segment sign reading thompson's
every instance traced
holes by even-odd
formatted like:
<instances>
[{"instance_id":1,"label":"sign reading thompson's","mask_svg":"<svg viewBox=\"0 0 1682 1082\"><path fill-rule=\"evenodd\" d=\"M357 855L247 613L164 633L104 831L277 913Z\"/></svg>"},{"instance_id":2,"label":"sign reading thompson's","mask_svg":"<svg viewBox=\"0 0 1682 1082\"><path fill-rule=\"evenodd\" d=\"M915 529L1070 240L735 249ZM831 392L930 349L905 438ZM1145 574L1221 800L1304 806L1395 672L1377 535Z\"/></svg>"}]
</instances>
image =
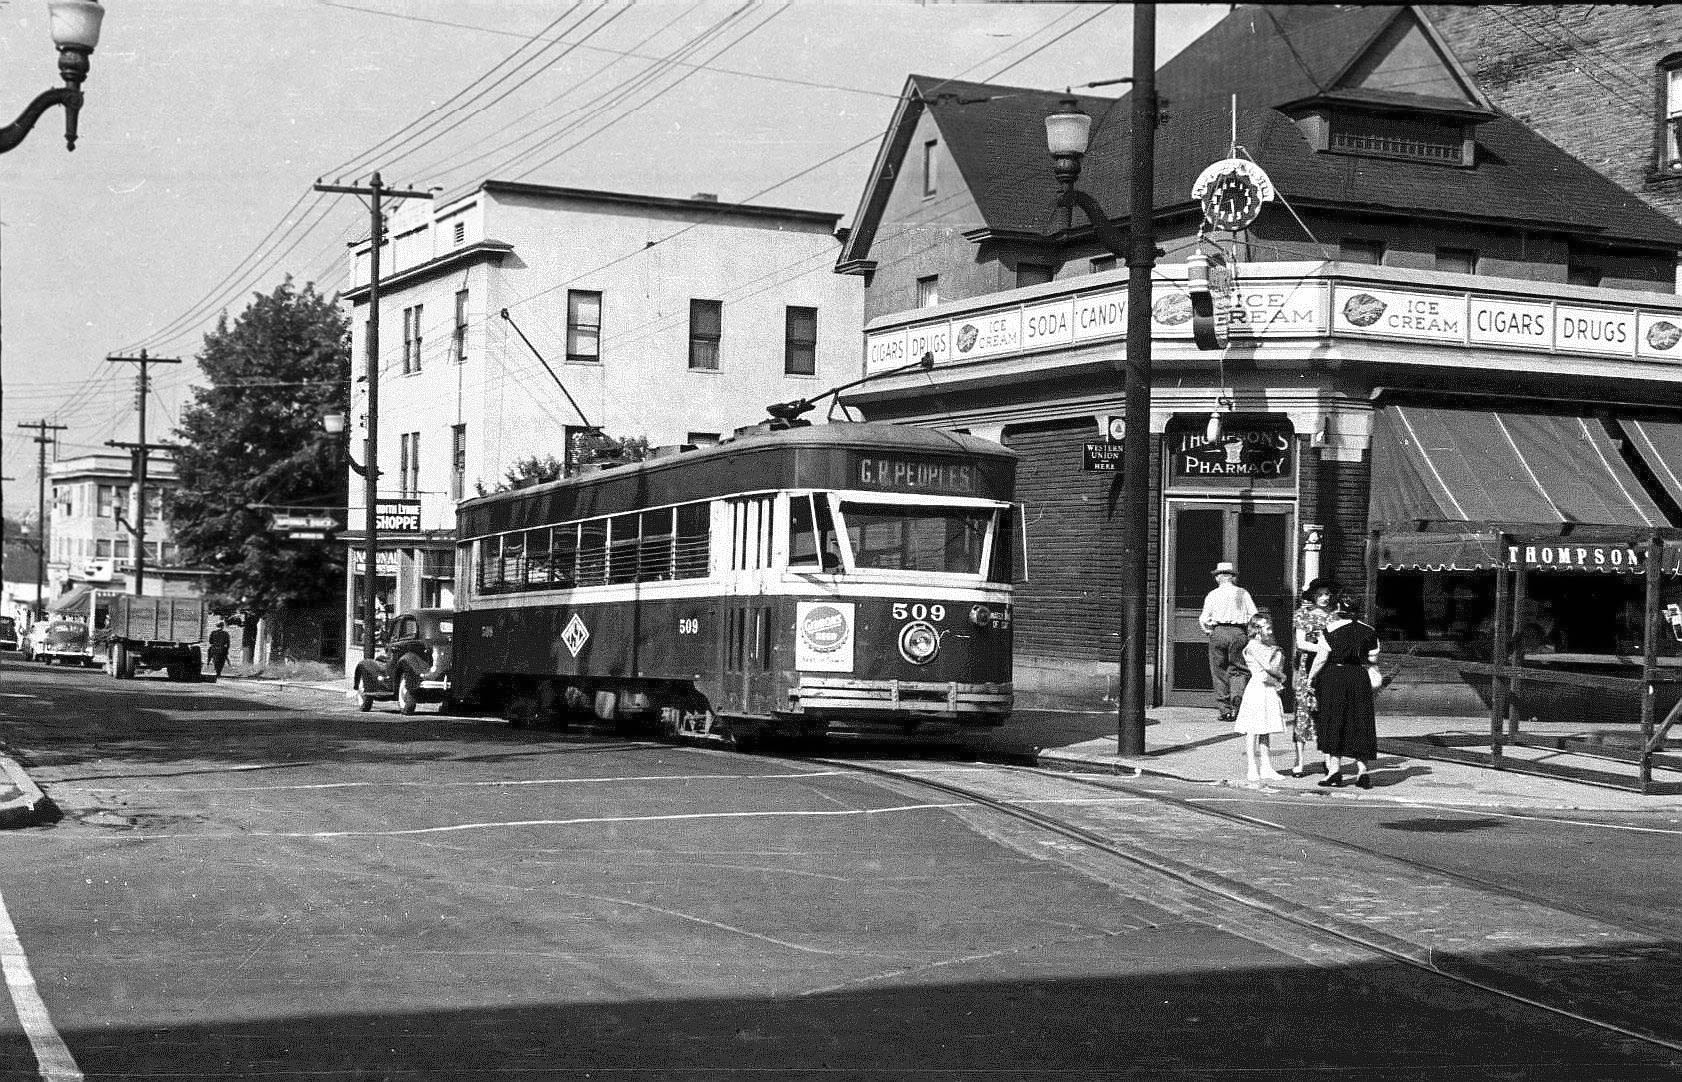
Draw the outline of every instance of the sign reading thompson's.
<instances>
[{"instance_id":1,"label":"sign reading thompson's","mask_svg":"<svg viewBox=\"0 0 1682 1082\"><path fill-rule=\"evenodd\" d=\"M381 499L376 501L375 530L381 533L420 533L420 511L421 501L417 499Z\"/></svg>"},{"instance_id":2,"label":"sign reading thompson's","mask_svg":"<svg viewBox=\"0 0 1682 1082\"><path fill-rule=\"evenodd\" d=\"M1563 539L1559 541L1507 545L1507 557L1510 565L1549 570L1580 570L1637 573L1645 573L1648 551L1646 544L1635 545L1600 542L1573 543ZM1662 548L1661 571L1674 574L1682 570L1682 546L1667 544Z\"/></svg>"}]
</instances>

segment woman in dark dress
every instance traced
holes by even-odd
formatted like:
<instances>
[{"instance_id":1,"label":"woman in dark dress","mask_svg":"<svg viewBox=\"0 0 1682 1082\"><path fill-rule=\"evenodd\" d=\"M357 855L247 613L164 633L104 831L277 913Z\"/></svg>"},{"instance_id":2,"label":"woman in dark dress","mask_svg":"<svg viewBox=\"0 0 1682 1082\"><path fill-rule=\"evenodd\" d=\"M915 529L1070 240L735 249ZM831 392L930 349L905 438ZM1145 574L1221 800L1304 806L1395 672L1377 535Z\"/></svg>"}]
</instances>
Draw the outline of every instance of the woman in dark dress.
<instances>
[{"instance_id":1,"label":"woman in dark dress","mask_svg":"<svg viewBox=\"0 0 1682 1082\"><path fill-rule=\"evenodd\" d=\"M1327 778L1318 783L1321 787L1342 787L1342 758L1354 759L1357 769L1355 785L1364 789L1372 787L1367 764L1377 755L1377 742L1374 691L1368 670L1376 664L1379 648L1377 634L1370 626L1353 618L1353 604L1345 597L1339 601L1336 614L1328 620L1323 637L1324 649L1315 659L1311 675L1317 701L1316 722L1317 747L1326 755Z\"/></svg>"}]
</instances>

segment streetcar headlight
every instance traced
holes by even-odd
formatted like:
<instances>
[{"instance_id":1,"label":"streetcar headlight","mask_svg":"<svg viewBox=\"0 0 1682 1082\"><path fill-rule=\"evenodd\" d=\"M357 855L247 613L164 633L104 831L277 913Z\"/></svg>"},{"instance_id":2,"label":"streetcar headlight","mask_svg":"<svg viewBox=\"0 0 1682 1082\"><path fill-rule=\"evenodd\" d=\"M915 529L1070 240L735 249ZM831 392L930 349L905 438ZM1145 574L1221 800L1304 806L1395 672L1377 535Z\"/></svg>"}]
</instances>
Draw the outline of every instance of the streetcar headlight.
<instances>
[{"instance_id":1,"label":"streetcar headlight","mask_svg":"<svg viewBox=\"0 0 1682 1082\"><path fill-rule=\"evenodd\" d=\"M978 604L971 607L970 618L972 624L978 627L986 627L991 623L993 618L991 610L985 605Z\"/></svg>"},{"instance_id":2,"label":"streetcar headlight","mask_svg":"<svg viewBox=\"0 0 1682 1082\"><path fill-rule=\"evenodd\" d=\"M902 655L908 662L919 665L927 664L939 653L940 640L939 633L935 627L925 621L915 621L904 625L899 636L899 648Z\"/></svg>"}]
</instances>

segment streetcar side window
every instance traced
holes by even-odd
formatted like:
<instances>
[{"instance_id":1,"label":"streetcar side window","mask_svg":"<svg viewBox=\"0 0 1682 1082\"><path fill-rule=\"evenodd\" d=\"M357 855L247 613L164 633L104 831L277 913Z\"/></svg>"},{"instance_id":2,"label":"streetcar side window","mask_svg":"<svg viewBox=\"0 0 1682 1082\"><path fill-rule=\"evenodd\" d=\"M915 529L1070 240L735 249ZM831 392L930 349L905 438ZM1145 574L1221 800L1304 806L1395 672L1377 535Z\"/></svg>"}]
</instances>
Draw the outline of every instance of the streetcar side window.
<instances>
[{"instance_id":1,"label":"streetcar side window","mask_svg":"<svg viewBox=\"0 0 1682 1082\"><path fill-rule=\"evenodd\" d=\"M551 551L551 580L558 586L570 588L575 582L575 568L578 552L578 524L571 523L555 527L553 531Z\"/></svg>"},{"instance_id":2,"label":"streetcar side window","mask_svg":"<svg viewBox=\"0 0 1682 1082\"><path fill-rule=\"evenodd\" d=\"M525 584L536 587L546 585L552 580L551 530L547 526L527 531L525 542Z\"/></svg>"},{"instance_id":3,"label":"streetcar side window","mask_svg":"<svg viewBox=\"0 0 1682 1082\"><path fill-rule=\"evenodd\" d=\"M677 578L706 578L710 569L710 506L706 503L693 503L676 508L676 547L675 566Z\"/></svg>"},{"instance_id":4,"label":"streetcar side window","mask_svg":"<svg viewBox=\"0 0 1682 1082\"><path fill-rule=\"evenodd\" d=\"M671 507L642 512L640 516L641 540L637 555L636 580L640 582L666 580L674 577L672 564L674 548L673 527L674 512Z\"/></svg>"},{"instance_id":5,"label":"streetcar side window","mask_svg":"<svg viewBox=\"0 0 1682 1082\"><path fill-rule=\"evenodd\" d=\"M577 561L577 585L581 587L601 585L606 583L608 531L605 518L581 522Z\"/></svg>"},{"instance_id":6,"label":"streetcar side window","mask_svg":"<svg viewBox=\"0 0 1682 1082\"><path fill-rule=\"evenodd\" d=\"M609 520L610 536L608 548L608 560L607 583L612 584L622 584L635 582L637 578L639 545L640 539L638 517L635 513L615 516Z\"/></svg>"}]
</instances>

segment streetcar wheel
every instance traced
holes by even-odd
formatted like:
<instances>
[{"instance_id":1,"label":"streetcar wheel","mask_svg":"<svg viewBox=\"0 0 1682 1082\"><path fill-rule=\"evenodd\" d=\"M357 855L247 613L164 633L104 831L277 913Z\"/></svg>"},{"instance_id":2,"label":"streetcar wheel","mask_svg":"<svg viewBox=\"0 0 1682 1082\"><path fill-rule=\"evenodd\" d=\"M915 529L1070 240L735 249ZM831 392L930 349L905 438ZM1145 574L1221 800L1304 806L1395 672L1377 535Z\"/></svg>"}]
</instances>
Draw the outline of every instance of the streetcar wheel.
<instances>
[{"instance_id":1,"label":"streetcar wheel","mask_svg":"<svg viewBox=\"0 0 1682 1082\"><path fill-rule=\"evenodd\" d=\"M406 671L401 674L398 684L397 699L400 713L407 716L415 714L418 704L419 683L418 678L412 671Z\"/></svg>"},{"instance_id":2,"label":"streetcar wheel","mask_svg":"<svg viewBox=\"0 0 1682 1082\"><path fill-rule=\"evenodd\" d=\"M358 698L358 708L362 713L371 711L374 700L365 690L362 677L358 675L355 680L355 688Z\"/></svg>"}]
</instances>

